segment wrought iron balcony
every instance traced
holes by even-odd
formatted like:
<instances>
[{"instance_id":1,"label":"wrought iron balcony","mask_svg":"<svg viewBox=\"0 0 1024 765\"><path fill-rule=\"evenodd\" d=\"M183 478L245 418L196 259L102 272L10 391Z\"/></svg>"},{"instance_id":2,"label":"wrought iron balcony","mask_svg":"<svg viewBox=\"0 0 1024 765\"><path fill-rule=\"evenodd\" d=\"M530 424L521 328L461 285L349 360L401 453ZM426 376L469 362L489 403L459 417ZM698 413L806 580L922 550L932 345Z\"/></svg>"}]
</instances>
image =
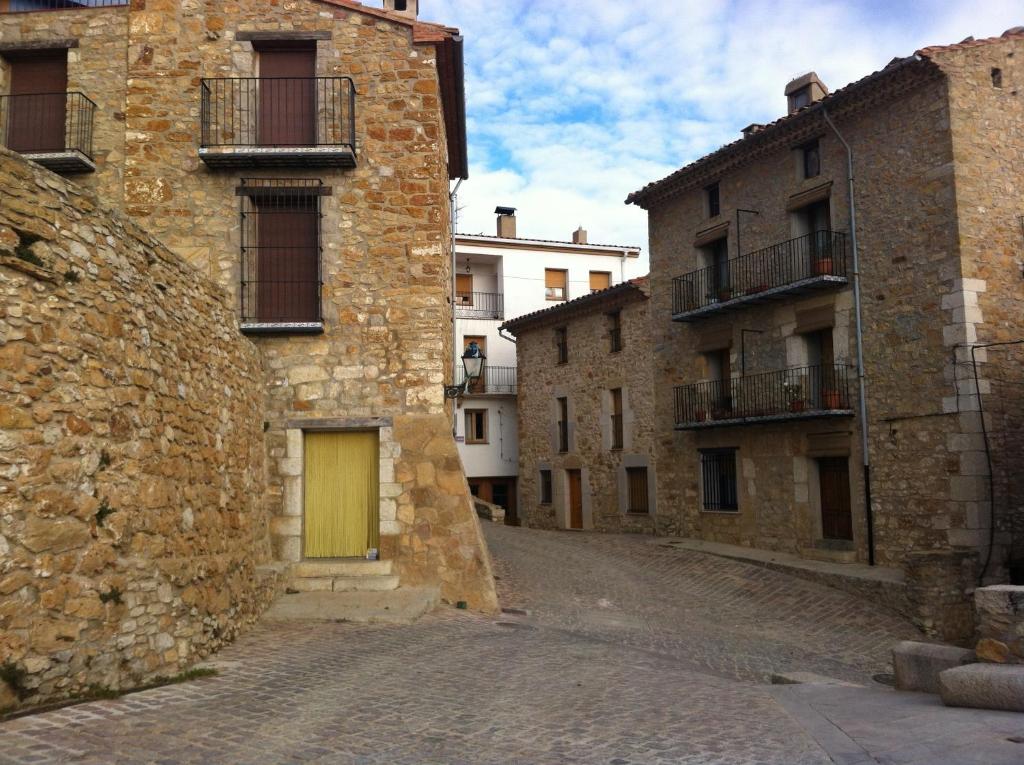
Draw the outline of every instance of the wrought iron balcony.
<instances>
[{"instance_id":1,"label":"wrought iron balcony","mask_svg":"<svg viewBox=\"0 0 1024 765\"><path fill-rule=\"evenodd\" d=\"M853 405L850 395L850 369L847 365L836 364L825 366L809 366L785 369L722 381L703 382L675 388L675 425L680 430L813 418L853 416Z\"/></svg>"},{"instance_id":2,"label":"wrought iron balcony","mask_svg":"<svg viewBox=\"0 0 1024 765\"><path fill-rule=\"evenodd\" d=\"M200 158L209 166L215 168L259 167L354 167L356 163L355 116L355 87L349 77L316 77L312 78L231 78L203 79L201 83L201 135Z\"/></svg>"},{"instance_id":3,"label":"wrought iron balcony","mask_svg":"<svg viewBox=\"0 0 1024 765\"><path fill-rule=\"evenodd\" d=\"M727 310L788 295L847 283L847 236L841 232L819 231L768 247L728 261L720 265L703 268L673 279L673 319L677 321L691 321Z\"/></svg>"},{"instance_id":4,"label":"wrought iron balcony","mask_svg":"<svg viewBox=\"0 0 1024 765\"><path fill-rule=\"evenodd\" d=\"M27 12L47 10L86 9L94 8L121 7L129 5L130 0L0 0L0 13Z\"/></svg>"},{"instance_id":5,"label":"wrought iron balcony","mask_svg":"<svg viewBox=\"0 0 1024 765\"><path fill-rule=\"evenodd\" d=\"M68 174L92 172L96 169L92 157L93 123L96 104L79 92L50 93L0 96L0 144L56 172Z\"/></svg>"},{"instance_id":6,"label":"wrought iron balcony","mask_svg":"<svg viewBox=\"0 0 1024 765\"><path fill-rule=\"evenodd\" d=\"M503 320L504 316L503 294L495 293L465 292L457 292L455 298L455 313L457 318L469 318Z\"/></svg>"},{"instance_id":7,"label":"wrought iron balcony","mask_svg":"<svg viewBox=\"0 0 1024 765\"><path fill-rule=\"evenodd\" d=\"M517 395L517 367L491 366L484 365L484 376L470 385L467 391L467 395ZM459 369L457 383L461 386L465 381L465 370Z\"/></svg>"}]
</instances>

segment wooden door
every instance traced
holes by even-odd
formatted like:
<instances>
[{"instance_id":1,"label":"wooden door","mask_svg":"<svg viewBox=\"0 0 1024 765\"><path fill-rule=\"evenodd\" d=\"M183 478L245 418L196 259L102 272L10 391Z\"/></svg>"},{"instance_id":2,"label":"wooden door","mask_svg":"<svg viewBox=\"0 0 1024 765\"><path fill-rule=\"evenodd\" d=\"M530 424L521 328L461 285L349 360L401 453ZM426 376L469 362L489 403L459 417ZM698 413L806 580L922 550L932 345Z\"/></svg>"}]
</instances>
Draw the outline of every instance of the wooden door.
<instances>
[{"instance_id":1,"label":"wooden door","mask_svg":"<svg viewBox=\"0 0 1024 765\"><path fill-rule=\"evenodd\" d=\"M819 472L820 498L822 521L822 535L824 539L853 541L853 528L850 501L849 466L849 458L823 458L818 460Z\"/></svg>"},{"instance_id":2,"label":"wooden door","mask_svg":"<svg viewBox=\"0 0 1024 765\"><path fill-rule=\"evenodd\" d=\"M456 274L456 306L473 306L473 274Z\"/></svg>"},{"instance_id":3,"label":"wooden door","mask_svg":"<svg viewBox=\"0 0 1024 765\"><path fill-rule=\"evenodd\" d=\"M8 149L19 152L57 152L66 150L65 133L67 92L67 56L65 50L40 52L12 58L10 72L10 110L7 139Z\"/></svg>"},{"instance_id":4,"label":"wooden door","mask_svg":"<svg viewBox=\"0 0 1024 765\"><path fill-rule=\"evenodd\" d=\"M258 142L260 146L316 146L316 50L312 47L282 47L261 47L259 51L260 80L259 87L259 119Z\"/></svg>"},{"instance_id":5,"label":"wooden door","mask_svg":"<svg viewBox=\"0 0 1024 765\"><path fill-rule=\"evenodd\" d=\"M319 303L319 252L318 237L319 217L315 210L298 210L286 199L256 200L258 208L257 285L257 315L260 322L314 322L320 320Z\"/></svg>"},{"instance_id":6,"label":"wooden door","mask_svg":"<svg viewBox=\"0 0 1024 765\"><path fill-rule=\"evenodd\" d=\"M364 432L340 432L306 433L304 446L304 558L331 558L364 557L370 548L379 548L379 443L377 431Z\"/></svg>"},{"instance_id":7,"label":"wooden door","mask_svg":"<svg viewBox=\"0 0 1024 765\"><path fill-rule=\"evenodd\" d=\"M568 470L567 473L569 488L569 529L583 529L582 487L582 479L580 470Z\"/></svg>"}]
</instances>

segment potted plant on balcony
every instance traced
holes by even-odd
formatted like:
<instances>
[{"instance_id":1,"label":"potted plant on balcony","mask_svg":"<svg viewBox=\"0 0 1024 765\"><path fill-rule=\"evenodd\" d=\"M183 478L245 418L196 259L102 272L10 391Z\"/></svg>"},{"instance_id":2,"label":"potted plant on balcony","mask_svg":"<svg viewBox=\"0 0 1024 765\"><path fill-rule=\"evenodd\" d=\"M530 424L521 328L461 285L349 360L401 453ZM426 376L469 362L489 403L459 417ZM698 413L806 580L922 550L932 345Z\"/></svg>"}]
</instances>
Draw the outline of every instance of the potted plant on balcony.
<instances>
[{"instance_id":1,"label":"potted plant on balcony","mask_svg":"<svg viewBox=\"0 0 1024 765\"><path fill-rule=\"evenodd\" d=\"M733 294L732 288L728 287L720 287L717 291L717 296L718 302L725 302L731 299Z\"/></svg>"},{"instance_id":2,"label":"potted plant on balcony","mask_svg":"<svg viewBox=\"0 0 1024 765\"><path fill-rule=\"evenodd\" d=\"M827 255L815 257L812 268L815 276L831 275L833 272L833 267L832 258Z\"/></svg>"},{"instance_id":3,"label":"potted plant on balcony","mask_svg":"<svg viewBox=\"0 0 1024 765\"><path fill-rule=\"evenodd\" d=\"M749 287L746 291L746 295L753 295L765 291L769 288L767 284L762 283L757 285Z\"/></svg>"},{"instance_id":4,"label":"potted plant on balcony","mask_svg":"<svg viewBox=\"0 0 1024 765\"><path fill-rule=\"evenodd\" d=\"M806 404L803 394L802 385L798 382L788 381L782 384L784 392L788 405L789 411L795 413L804 411Z\"/></svg>"}]
</instances>

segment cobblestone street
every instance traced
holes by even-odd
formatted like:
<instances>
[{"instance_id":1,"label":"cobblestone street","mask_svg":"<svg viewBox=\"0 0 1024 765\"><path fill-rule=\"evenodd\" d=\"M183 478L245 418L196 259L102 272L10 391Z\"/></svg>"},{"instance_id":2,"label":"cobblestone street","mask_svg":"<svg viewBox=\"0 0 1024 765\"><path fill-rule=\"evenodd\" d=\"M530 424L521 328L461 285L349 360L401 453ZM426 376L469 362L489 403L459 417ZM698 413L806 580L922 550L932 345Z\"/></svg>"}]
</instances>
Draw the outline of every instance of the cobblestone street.
<instances>
[{"instance_id":1,"label":"cobblestone street","mask_svg":"<svg viewBox=\"0 0 1024 765\"><path fill-rule=\"evenodd\" d=\"M770 571L696 553L669 549L648 538L541 532L487 525L505 607L529 611L490 619L446 608L409 627L290 623L259 625L217 657L218 677L18 719L0 725L0 763L160 763L604 763L620 765L639 763L829 763L829 758L775 700L763 682L772 671L806 670L869 684L872 672L885 671L891 643L916 634L907 623L846 595Z\"/></svg>"}]
</instances>

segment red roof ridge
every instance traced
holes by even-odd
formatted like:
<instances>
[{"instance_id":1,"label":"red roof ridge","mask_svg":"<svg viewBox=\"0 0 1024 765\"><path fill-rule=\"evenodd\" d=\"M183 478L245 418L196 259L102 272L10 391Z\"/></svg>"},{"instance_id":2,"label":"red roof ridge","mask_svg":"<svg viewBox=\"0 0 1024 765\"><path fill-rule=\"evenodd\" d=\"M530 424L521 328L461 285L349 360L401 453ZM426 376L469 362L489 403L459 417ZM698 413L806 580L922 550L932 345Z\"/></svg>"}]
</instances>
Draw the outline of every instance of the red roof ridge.
<instances>
[{"instance_id":1,"label":"red roof ridge","mask_svg":"<svg viewBox=\"0 0 1024 765\"><path fill-rule=\"evenodd\" d=\"M437 23L421 21L393 12L378 8L372 8L364 5L357 0L319 0L317 1L367 15L376 17L407 26L412 28L414 42L421 43L439 42L461 34L458 29Z\"/></svg>"},{"instance_id":2,"label":"red roof ridge","mask_svg":"<svg viewBox=\"0 0 1024 765\"><path fill-rule=\"evenodd\" d=\"M1018 26L1006 30L1002 35L977 40L970 36L958 43L946 45L935 45L922 48L916 51L915 55L926 57L939 53L987 45L1008 40L1024 38L1024 26Z\"/></svg>"}]
</instances>

